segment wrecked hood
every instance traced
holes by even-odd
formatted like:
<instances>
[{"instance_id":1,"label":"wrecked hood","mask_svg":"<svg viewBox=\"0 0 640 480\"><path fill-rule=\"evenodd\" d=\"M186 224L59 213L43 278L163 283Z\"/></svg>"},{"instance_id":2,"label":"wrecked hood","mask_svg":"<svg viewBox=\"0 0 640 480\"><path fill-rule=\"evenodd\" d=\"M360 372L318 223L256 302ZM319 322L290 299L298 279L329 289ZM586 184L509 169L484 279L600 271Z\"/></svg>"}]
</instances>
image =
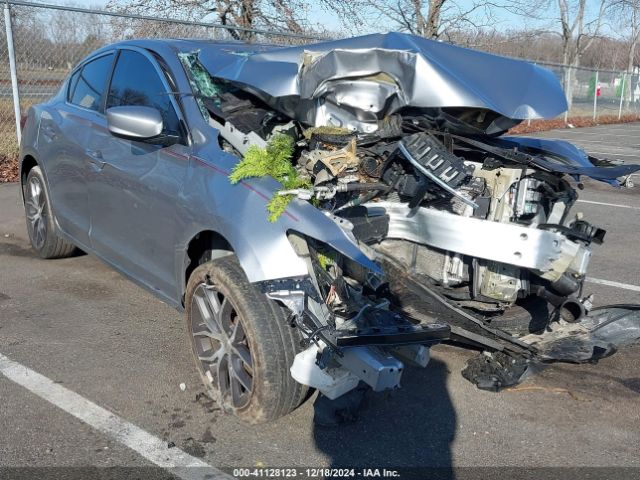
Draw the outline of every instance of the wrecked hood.
<instances>
[{"instance_id":1,"label":"wrecked hood","mask_svg":"<svg viewBox=\"0 0 640 480\"><path fill-rule=\"evenodd\" d=\"M256 95L271 107L292 118L311 126L335 125L370 132L376 131L385 117L406 108L429 109L462 109L494 112L498 124L505 118L516 120L553 117L567 110L566 100L560 84L552 72L527 62L485 53L406 34L387 33L287 48L258 46L252 51L245 46L223 49L203 49L199 55L201 62L213 77L228 81ZM485 130L490 134L491 124ZM492 130L502 130L494 125Z\"/></svg>"}]
</instances>

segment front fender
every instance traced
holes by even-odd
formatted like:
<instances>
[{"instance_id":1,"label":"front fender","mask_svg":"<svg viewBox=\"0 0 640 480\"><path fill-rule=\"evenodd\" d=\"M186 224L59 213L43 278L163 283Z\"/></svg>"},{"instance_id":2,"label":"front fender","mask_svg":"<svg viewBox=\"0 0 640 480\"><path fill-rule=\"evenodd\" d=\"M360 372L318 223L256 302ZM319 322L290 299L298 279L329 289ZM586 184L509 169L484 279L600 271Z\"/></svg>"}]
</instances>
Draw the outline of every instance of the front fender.
<instances>
[{"instance_id":1,"label":"front fender","mask_svg":"<svg viewBox=\"0 0 640 480\"><path fill-rule=\"evenodd\" d=\"M313 238L329 245L343 255L375 273L382 273L379 266L366 256L354 241L330 218L307 202L295 199L290 203L285 213L275 222L269 222L266 207L273 193L280 188L280 184L271 178L249 179L234 185L227 178L237 158L228 154L221 154L220 162L213 163L198 156L190 158L190 167L181 200L189 217L184 233L183 256L178 264L184 265L187 244L194 235L203 230L212 230L223 236L231 245L250 282L255 282L308 275L306 263L296 254L287 237L290 230Z\"/></svg>"}]
</instances>

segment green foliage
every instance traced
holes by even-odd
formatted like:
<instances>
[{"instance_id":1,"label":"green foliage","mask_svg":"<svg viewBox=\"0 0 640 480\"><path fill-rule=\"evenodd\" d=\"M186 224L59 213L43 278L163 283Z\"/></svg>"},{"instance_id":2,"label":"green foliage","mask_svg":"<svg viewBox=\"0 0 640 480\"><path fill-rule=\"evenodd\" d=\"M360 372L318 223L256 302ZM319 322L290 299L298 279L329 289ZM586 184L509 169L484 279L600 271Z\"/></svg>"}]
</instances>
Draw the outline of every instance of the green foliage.
<instances>
[{"instance_id":1,"label":"green foliage","mask_svg":"<svg viewBox=\"0 0 640 480\"><path fill-rule=\"evenodd\" d=\"M273 223L285 212L286 208L290 202L295 197L292 195L278 195L276 192L267 205L267 210L269 213L268 220Z\"/></svg>"},{"instance_id":2,"label":"green foliage","mask_svg":"<svg viewBox=\"0 0 640 480\"><path fill-rule=\"evenodd\" d=\"M328 253L322 252L317 252L318 263L319 263L322 269L326 271L327 270L329 266L334 265L336 262L335 256L335 252Z\"/></svg>"},{"instance_id":3,"label":"green foliage","mask_svg":"<svg viewBox=\"0 0 640 480\"><path fill-rule=\"evenodd\" d=\"M293 140L289 137L285 135L275 135L269 142L266 148L261 148L254 145L249 147L243 158L234 168L230 176L231 183L235 183L245 178L270 176L283 183L289 177L297 174L291 163L291 159L293 152Z\"/></svg>"},{"instance_id":4,"label":"green foliage","mask_svg":"<svg viewBox=\"0 0 640 480\"><path fill-rule=\"evenodd\" d=\"M294 150L294 144L292 139L286 135L279 134L272 137L266 148L260 148L252 145L246 152L244 157L234 168L230 175L230 181L234 184L246 178L270 176L282 184L282 190L288 190L302 188L309 188L311 185L308 179L300 177L292 164L291 160ZM274 222L284 213L289 202L293 199L295 195L279 195L277 191L267 205L267 209L269 213L269 221Z\"/></svg>"}]
</instances>

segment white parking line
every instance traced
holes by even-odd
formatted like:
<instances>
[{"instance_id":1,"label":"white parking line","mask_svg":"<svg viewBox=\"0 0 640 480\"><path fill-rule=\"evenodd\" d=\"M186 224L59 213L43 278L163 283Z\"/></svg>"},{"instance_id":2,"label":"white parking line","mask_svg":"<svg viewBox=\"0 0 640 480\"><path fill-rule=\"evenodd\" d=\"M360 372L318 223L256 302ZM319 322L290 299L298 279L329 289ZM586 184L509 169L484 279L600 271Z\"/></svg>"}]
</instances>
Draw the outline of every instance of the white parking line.
<instances>
[{"instance_id":1,"label":"white parking line","mask_svg":"<svg viewBox=\"0 0 640 480\"><path fill-rule=\"evenodd\" d=\"M608 148L623 149L632 149L632 146L619 146L611 145L612 140L607 141L597 140L591 140L571 138L564 138L554 137L548 139L555 140L562 140L571 142L578 146L582 144L600 144L595 147L604 145ZM589 148L593 148L591 145Z\"/></svg>"},{"instance_id":2,"label":"white parking line","mask_svg":"<svg viewBox=\"0 0 640 480\"><path fill-rule=\"evenodd\" d=\"M558 132L559 135L566 134L571 136L571 140L575 140L583 135L592 135L602 137L609 137L607 136L616 137L621 137L638 138L638 134L626 134L603 132L594 132L574 131L571 132L575 132L575 136L572 134L565 131ZM543 134L539 134L541 138L551 138ZM629 132L626 130L620 130L622 131Z\"/></svg>"},{"instance_id":3,"label":"white parking line","mask_svg":"<svg viewBox=\"0 0 640 480\"><path fill-rule=\"evenodd\" d=\"M636 158L640 156L640 153L629 154L625 154L614 152L610 152L592 151L587 152L591 155L609 155L623 157L629 157Z\"/></svg>"},{"instance_id":4,"label":"white parking line","mask_svg":"<svg viewBox=\"0 0 640 480\"><path fill-rule=\"evenodd\" d=\"M601 279L587 277L585 281L592 283L619 288L633 291L640 292L640 286L639 286Z\"/></svg>"},{"instance_id":5,"label":"white parking line","mask_svg":"<svg viewBox=\"0 0 640 480\"><path fill-rule=\"evenodd\" d=\"M576 201L579 203L593 204L597 205L613 207L620 208L632 209L636 210L640 210L640 207L619 204L615 204L602 202L585 200L580 199Z\"/></svg>"},{"instance_id":6,"label":"white parking line","mask_svg":"<svg viewBox=\"0 0 640 480\"><path fill-rule=\"evenodd\" d=\"M200 460L175 447L169 449L166 442L99 406L78 394L54 382L50 379L0 354L0 373L7 378L108 436L133 450L154 464L185 480L208 479L232 479L234 478Z\"/></svg>"}]
</instances>

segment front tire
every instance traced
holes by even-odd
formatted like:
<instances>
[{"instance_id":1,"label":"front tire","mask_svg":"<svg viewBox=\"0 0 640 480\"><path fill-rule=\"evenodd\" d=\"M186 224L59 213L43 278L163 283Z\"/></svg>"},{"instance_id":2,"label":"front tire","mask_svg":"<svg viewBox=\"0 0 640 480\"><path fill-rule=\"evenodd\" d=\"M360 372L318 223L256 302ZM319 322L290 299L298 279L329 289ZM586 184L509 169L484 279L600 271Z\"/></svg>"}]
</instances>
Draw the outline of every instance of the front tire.
<instances>
[{"instance_id":1,"label":"front tire","mask_svg":"<svg viewBox=\"0 0 640 480\"><path fill-rule=\"evenodd\" d=\"M195 269L188 281L185 303L187 328L191 342L196 365L209 394L228 412L233 414L246 423L254 424L270 422L291 412L306 399L308 387L298 383L290 376L289 369L295 356L300 350L300 337L296 329L287 324L284 309L264 295L260 290L250 283L235 256L227 256L204 264Z\"/></svg>"},{"instance_id":2,"label":"front tire","mask_svg":"<svg viewBox=\"0 0 640 480\"><path fill-rule=\"evenodd\" d=\"M24 194L25 202L25 211L28 235L32 246L40 256L45 259L63 258L71 255L75 251L75 246L59 237L56 231L54 219L50 205L50 199L40 167L36 166L29 171L26 182Z\"/></svg>"}]
</instances>

